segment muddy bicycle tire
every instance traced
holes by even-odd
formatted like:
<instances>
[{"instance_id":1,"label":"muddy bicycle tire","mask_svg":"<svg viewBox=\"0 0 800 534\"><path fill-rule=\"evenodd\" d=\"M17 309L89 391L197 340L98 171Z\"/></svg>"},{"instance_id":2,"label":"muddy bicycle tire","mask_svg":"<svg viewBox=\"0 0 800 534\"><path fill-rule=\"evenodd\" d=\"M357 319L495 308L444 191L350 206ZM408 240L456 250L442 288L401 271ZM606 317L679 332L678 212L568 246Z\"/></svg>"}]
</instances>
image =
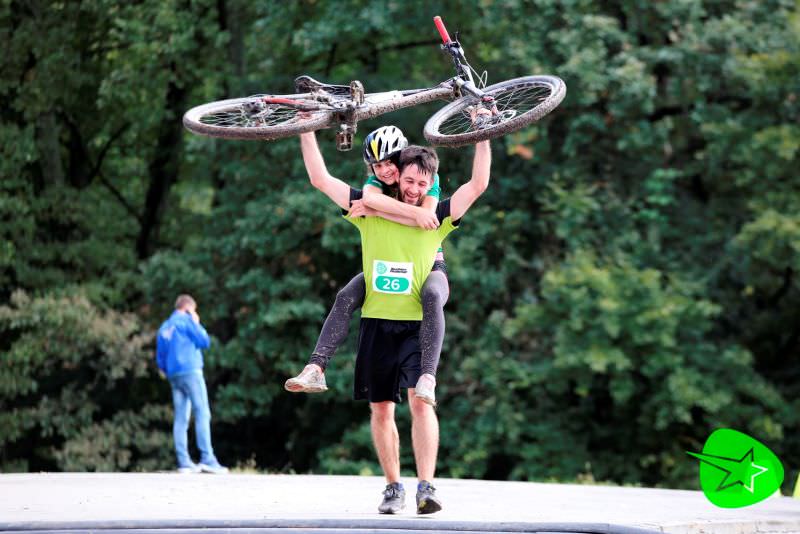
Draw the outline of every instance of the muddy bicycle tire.
<instances>
[{"instance_id":1,"label":"muddy bicycle tire","mask_svg":"<svg viewBox=\"0 0 800 534\"><path fill-rule=\"evenodd\" d=\"M425 138L433 145L444 146L460 146L498 137L518 130L540 119L555 109L563 99L566 93L566 86L560 78L553 76L529 76L496 83L483 89L486 94L494 96L499 114L482 127L474 129L468 109L479 101L474 96L465 96L447 105L432 116L427 122L424 129Z\"/></svg>"},{"instance_id":2,"label":"muddy bicycle tire","mask_svg":"<svg viewBox=\"0 0 800 534\"><path fill-rule=\"evenodd\" d=\"M329 126L333 118L333 111L329 109L320 109L319 103L308 99L306 94L273 96L269 95L262 95L211 102L192 108L183 115L183 126L193 133L206 136L230 139L259 140L269 140L283 138L321 129ZM265 99L287 100L287 104L295 103L300 106L306 105L319 108L299 115L300 110L294 105L284 105L279 102L273 103L265 103Z\"/></svg>"}]
</instances>

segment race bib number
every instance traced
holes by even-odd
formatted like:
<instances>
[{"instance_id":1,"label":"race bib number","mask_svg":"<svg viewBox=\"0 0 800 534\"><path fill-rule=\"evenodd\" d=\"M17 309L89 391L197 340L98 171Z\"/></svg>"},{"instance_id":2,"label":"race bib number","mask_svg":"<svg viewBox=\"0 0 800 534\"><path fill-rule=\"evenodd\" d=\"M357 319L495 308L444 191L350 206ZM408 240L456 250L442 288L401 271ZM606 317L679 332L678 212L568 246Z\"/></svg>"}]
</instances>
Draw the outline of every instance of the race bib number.
<instances>
[{"instance_id":1,"label":"race bib number","mask_svg":"<svg viewBox=\"0 0 800 534\"><path fill-rule=\"evenodd\" d=\"M411 294L411 290L413 271L413 263L395 262L391 262L379 260L373 261L373 290L380 293L397 294L402 294L406 295Z\"/></svg>"}]
</instances>

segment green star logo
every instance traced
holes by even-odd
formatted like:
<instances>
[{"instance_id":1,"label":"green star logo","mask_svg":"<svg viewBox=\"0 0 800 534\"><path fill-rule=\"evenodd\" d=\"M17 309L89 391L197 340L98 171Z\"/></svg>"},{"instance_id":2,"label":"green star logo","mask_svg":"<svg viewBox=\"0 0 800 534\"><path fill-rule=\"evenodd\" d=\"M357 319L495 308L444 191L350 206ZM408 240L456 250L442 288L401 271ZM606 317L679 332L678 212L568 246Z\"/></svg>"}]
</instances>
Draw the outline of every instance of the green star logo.
<instances>
[{"instance_id":1,"label":"green star logo","mask_svg":"<svg viewBox=\"0 0 800 534\"><path fill-rule=\"evenodd\" d=\"M736 508L752 505L772 495L780 486L784 478L784 471L781 463L775 454L765 446L753 438L743 433L730 429L718 429L709 436L701 453L686 452L700 461L700 476L701 488L708 499L715 505L726 508Z\"/></svg>"}]
</instances>

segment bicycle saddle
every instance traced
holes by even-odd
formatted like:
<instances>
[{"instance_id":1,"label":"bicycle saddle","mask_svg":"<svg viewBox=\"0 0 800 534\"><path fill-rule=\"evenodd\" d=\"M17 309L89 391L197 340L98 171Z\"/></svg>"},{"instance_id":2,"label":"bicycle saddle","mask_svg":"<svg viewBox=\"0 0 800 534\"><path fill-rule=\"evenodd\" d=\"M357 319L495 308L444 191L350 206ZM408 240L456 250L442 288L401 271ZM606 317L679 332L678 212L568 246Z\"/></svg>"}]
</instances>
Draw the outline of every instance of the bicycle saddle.
<instances>
[{"instance_id":1,"label":"bicycle saddle","mask_svg":"<svg viewBox=\"0 0 800 534\"><path fill-rule=\"evenodd\" d=\"M320 82L306 75L301 75L295 79L295 88L297 93L307 93L322 90L330 94L340 96L350 96L350 87L345 85L333 85Z\"/></svg>"}]
</instances>

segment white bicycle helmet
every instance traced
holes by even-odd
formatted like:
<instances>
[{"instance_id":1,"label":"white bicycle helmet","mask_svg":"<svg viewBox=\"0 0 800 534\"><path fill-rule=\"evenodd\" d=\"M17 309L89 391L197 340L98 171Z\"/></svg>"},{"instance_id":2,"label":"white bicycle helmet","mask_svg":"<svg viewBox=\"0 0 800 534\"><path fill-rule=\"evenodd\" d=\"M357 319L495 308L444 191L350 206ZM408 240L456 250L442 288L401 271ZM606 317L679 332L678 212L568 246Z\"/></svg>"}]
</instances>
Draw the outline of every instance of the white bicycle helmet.
<instances>
[{"instance_id":1,"label":"white bicycle helmet","mask_svg":"<svg viewBox=\"0 0 800 534\"><path fill-rule=\"evenodd\" d=\"M375 130L366 136L364 143L364 149L363 156L366 163L371 165L387 159L402 150L408 146L408 142L400 129L394 126L385 126Z\"/></svg>"}]
</instances>

